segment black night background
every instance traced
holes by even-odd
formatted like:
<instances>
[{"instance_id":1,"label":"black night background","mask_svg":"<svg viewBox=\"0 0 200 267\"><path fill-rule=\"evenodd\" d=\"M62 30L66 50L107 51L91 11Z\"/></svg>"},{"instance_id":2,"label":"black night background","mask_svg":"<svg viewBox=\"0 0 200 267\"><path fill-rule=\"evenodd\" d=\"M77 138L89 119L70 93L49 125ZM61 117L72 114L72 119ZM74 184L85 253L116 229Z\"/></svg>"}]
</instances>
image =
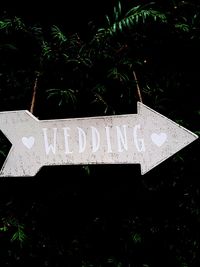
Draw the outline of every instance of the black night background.
<instances>
[{"instance_id":1,"label":"black night background","mask_svg":"<svg viewBox=\"0 0 200 267\"><path fill-rule=\"evenodd\" d=\"M200 57L200 6L198 1L124 1L106 0L108 1L49 1L9 2L1 3L0 10L0 111L32 109L32 113L40 119L54 119L136 113L137 101L141 100L138 94L138 86L142 97L143 103L198 135L200 131L200 106L199 95L200 73L199 65ZM199 138L146 174L141 177L139 165L52 166L42 168L35 177L0 177L0 266L21 267L25 266L76 267L200 267L200 205ZM1 167L10 148L10 143L0 131L0 161Z\"/></svg>"}]
</instances>

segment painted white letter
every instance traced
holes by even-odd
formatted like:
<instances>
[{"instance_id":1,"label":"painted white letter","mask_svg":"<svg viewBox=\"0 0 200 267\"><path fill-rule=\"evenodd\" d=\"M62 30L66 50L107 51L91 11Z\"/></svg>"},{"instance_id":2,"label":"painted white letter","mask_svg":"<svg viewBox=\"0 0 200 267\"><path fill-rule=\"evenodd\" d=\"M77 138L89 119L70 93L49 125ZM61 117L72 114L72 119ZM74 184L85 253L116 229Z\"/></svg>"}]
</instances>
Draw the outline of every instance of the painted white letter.
<instances>
[{"instance_id":1,"label":"painted white letter","mask_svg":"<svg viewBox=\"0 0 200 267\"><path fill-rule=\"evenodd\" d=\"M107 125L105 128L106 132L106 136L107 146L107 153L112 153L112 150L110 140L110 129Z\"/></svg>"},{"instance_id":2,"label":"painted white letter","mask_svg":"<svg viewBox=\"0 0 200 267\"><path fill-rule=\"evenodd\" d=\"M144 152L145 150L145 148L144 139L140 138L138 140L137 135L137 130L140 129L140 124L136 124L138 125L135 125L133 134L134 138L134 143L139 153L140 152Z\"/></svg>"},{"instance_id":3,"label":"painted white letter","mask_svg":"<svg viewBox=\"0 0 200 267\"><path fill-rule=\"evenodd\" d=\"M68 154L73 153L73 152L69 150L69 146L68 137L70 136L68 132L69 129L70 131L70 128L68 127L63 127L64 132L64 136L65 148L65 154Z\"/></svg>"},{"instance_id":4,"label":"painted white letter","mask_svg":"<svg viewBox=\"0 0 200 267\"><path fill-rule=\"evenodd\" d=\"M77 127L78 131L79 145L79 153L83 153L86 147L86 135L82 128Z\"/></svg>"},{"instance_id":5,"label":"painted white letter","mask_svg":"<svg viewBox=\"0 0 200 267\"><path fill-rule=\"evenodd\" d=\"M57 128L53 128L53 144L49 144L48 142L47 133L47 128L42 128L44 136L44 141L46 154L48 155L50 151L51 150L54 155L56 152L56 142Z\"/></svg>"},{"instance_id":6,"label":"painted white letter","mask_svg":"<svg viewBox=\"0 0 200 267\"><path fill-rule=\"evenodd\" d=\"M126 129L127 125L123 125L123 135L122 132L119 126L116 126L117 132L117 138L118 148L118 152L123 152L123 149L124 148L126 150L128 150L127 139ZM122 145L124 147L122 149Z\"/></svg>"},{"instance_id":7,"label":"painted white letter","mask_svg":"<svg viewBox=\"0 0 200 267\"><path fill-rule=\"evenodd\" d=\"M94 153L99 149L100 143L100 135L98 131L95 127L91 126L92 132L92 152Z\"/></svg>"}]
</instances>

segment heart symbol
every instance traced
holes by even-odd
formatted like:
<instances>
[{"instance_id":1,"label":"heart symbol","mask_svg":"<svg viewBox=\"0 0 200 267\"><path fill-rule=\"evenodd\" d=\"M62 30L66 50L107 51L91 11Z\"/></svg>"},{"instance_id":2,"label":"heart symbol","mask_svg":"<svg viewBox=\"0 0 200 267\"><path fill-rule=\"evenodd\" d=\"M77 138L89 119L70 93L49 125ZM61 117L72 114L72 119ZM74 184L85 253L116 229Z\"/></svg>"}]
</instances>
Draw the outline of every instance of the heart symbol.
<instances>
[{"instance_id":1,"label":"heart symbol","mask_svg":"<svg viewBox=\"0 0 200 267\"><path fill-rule=\"evenodd\" d=\"M29 149L31 149L34 144L35 140L35 138L31 136L29 137L22 137L22 143Z\"/></svg>"},{"instance_id":2,"label":"heart symbol","mask_svg":"<svg viewBox=\"0 0 200 267\"><path fill-rule=\"evenodd\" d=\"M167 134L165 133L155 134L157 133L152 133L151 135L151 139L153 143L159 147L160 147L164 144L167 139Z\"/></svg>"}]
</instances>

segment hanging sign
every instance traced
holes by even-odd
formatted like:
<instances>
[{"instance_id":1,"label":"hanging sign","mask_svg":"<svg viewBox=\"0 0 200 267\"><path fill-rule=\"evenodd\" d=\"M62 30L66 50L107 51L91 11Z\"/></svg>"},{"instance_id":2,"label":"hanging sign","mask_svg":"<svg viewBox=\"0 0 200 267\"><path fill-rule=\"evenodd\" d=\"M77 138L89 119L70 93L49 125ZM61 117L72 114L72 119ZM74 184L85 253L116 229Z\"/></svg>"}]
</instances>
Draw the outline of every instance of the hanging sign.
<instances>
[{"instance_id":1,"label":"hanging sign","mask_svg":"<svg viewBox=\"0 0 200 267\"><path fill-rule=\"evenodd\" d=\"M139 102L138 103L138 114L119 115L96 117L49 120L39 120L28 111L18 111L0 112L0 129L12 144L12 146L1 170L0 176L34 176L42 166L53 165L94 164L141 164L141 173L144 174L171 156L175 153L195 140L198 136L167 118Z\"/></svg>"}]
</instances>

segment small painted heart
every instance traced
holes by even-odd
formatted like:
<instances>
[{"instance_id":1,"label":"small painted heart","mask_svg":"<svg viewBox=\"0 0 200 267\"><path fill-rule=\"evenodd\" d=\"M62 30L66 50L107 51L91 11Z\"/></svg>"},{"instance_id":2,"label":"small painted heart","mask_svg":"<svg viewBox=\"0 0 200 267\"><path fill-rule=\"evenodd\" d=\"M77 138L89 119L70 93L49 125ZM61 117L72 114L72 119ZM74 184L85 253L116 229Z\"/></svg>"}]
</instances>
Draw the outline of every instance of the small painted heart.
<instances>
[{"instance_id":1,"label":"small painted heart","mask_svg":"<svg viewBox=\"0 0 200 267\"><path fill-rule=\"evenodd\" d=\"M22 142L24 145L25 146L29 149L31 149L33 147L35 140L35 138L31 136L29 137L22 137Z\"/></svg>"},{"instance_id":2,"label":"small painted heart","mask_svg":"<svg viewBox=\"0 0 200 267\"><path fill-rule=\"evenodd\" d=\"M156 134L158 133L152 133L151 135L151 139L153 143L159 147L160 147L164 144L167 139L167 135L166 133L162 133Z\"/></svg>"}]
</instances>

